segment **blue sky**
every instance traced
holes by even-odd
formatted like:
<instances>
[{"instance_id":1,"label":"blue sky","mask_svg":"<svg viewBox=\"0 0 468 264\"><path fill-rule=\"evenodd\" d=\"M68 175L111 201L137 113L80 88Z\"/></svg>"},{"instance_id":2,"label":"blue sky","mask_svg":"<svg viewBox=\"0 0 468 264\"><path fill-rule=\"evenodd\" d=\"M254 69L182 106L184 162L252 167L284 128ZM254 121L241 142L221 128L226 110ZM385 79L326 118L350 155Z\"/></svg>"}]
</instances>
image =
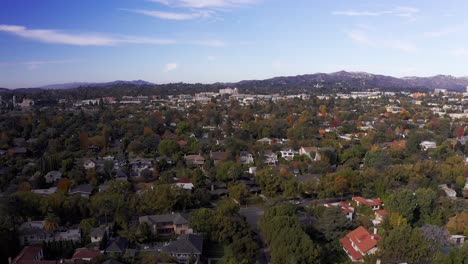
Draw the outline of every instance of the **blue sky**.
<instances>
[{"instance_id":1,"label":"blue sky","mask_svg":"<svg viewBox=\"0 0 468 264\"><path fill-rule=\"evenodd\" d=\"M341 70L370 72L398 76L426 76L438 74L468 76L468 1L458 0L288 0L68 0L0 0L0 87L15 88L76 81L94 82L141 79L157 83L180 82L199 82L204 83L237 81L247 79L260 79L283 75L293 75L320 72L332 72Z\"/></svg>"}]
</instances>

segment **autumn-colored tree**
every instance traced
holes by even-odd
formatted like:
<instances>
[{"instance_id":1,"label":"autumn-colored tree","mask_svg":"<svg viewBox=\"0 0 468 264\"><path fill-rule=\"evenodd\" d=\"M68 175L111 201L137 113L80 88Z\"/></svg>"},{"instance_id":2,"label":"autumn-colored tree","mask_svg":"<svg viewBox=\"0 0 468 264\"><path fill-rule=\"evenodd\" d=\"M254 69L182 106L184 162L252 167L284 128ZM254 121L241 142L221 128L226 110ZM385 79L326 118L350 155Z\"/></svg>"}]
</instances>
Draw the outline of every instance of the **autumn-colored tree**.
<instances>
[{"instance_id":1,"label":"autumn-colored tree","mask_svg":"<svg viewBox=\"0 0 468 264\"><path fill-rule=\"evenodd\" d=\"M81 149L86 150L88 147L89 142L88 137L88 133L86 132L81 132L79 133L80 145Z\"/></svg>"},{"instance_id":2,"label":"autumn-colored tree","mask_svg":"<svg viewBox=\"0 0 468 264\"><path fill-rule=\"evenodd\" d=\"M468 235L468 211L463 211L459 213L458 213L454 216L450 218L447 224L447 227L449 231L453 234L461 234Z\"/></svg>"},{"instance_id":3,"label":"autumn-colored tree","mask_svg":"<svg viewBox=\"0 0 468 264\"><path fill-rule=\"evenodd\" d=\"M57 185L58 190L65 193L67 192L72 183L68 178L62 178L58 180Z\"/></svg>"},{"instance_id":4,"label":"autumn-colored tree","mask_svg":"<svg viewBox=\"0 0 468 264\"><path fill-rule=\"evenodd\" d=\"M55 230L59 227L59 224L60 220L55 214L49 213L45 219L44 226L45 231L49 232L53 232Z\"/></svg>"}]
</instances>

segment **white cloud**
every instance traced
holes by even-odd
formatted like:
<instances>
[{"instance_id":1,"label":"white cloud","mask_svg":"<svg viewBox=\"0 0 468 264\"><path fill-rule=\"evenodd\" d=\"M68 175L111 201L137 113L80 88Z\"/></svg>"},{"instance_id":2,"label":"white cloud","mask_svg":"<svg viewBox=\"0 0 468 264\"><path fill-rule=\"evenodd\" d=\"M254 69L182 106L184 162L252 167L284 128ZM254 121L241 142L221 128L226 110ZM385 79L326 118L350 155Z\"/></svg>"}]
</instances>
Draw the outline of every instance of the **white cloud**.
<instances>
[{"instance_id":1,"label":"white cloud","mask_svg":"<svg viewBox=\"0 0 468 264\"><path fill-rule=\"evenodd\" d=\"M362 28L359 28L345 32L348 38L353 42L361 46L365 46L375 48L384 48L396 50L408 53L413 53L418 51L418 49L414 43L404 40L400 39L386 38L381 38L369 35L368 31Z\"/></svg>"},{"instance_id":2,"label":"white cloud","mask_svg":"<svg viewBox=\"0 0 468 264\"><path fill-rule=\"evenodd\" d=\"M334 15L351 16L360 17L358 16L377 17L386 15L390 15L400 17L405 17L410 19L414 19L414 17L421 11L417 8L413 7L407 7L402 6L389 10L372 11L364 10L355 10L333 11L332 14Z\"/></svg>"},{"instance_id":3,"label":"white cloud","mask_svg":"<svg viewBox=\"0 0 468 264\"><path fill-rule=\"evenodd\" d=\"M216 59L216 57L214 56L208 56L207 59L209 61L215 61Z\"/></svg>"},{"instance_id":4,"label":"white cloud","mask_svg":"<svg viewBox=\"0 0 468 264\"><path fill-rule=\"evenodd\" d=\"M202 40L200 41L196 41L192 42L192 44L196 45L212 47L222 47L226 46L226 43L224 41L218 40Z\"/></svg>"},{"instance_id":5,"label":"white cloud","mask_svg":"<svg viewBox=\"0 0 468 264\"><path fill-rule=\"evenodd\" d=\"M354 42L360 44L370 44L370 40L369 37L365 31L361 30L353 30L346 32L347 36Z\"/></svg>"},{"instance_id":6,"label":"white cloud","mask_svg":"<svg viewBox=\"0 0 468 264\"><path fill-rule=\"evenodd\" d=\"M150 0L148 1L160 3L169 6L181 7L194 8L219 8L236 7L240 6L253 4L257 2L257 0Z\"/></svg>"},{"instance_id":7,"label":"white cloud","mask_svg":"<svg viewBox=\"0 0 468 264\"><path fill-rule=\"evenodd\" d=\"M437 38L442 37L456 33L462 31L463 28L459 26L454 26L454 27L431 31L425 32L423 33L423 37L430 38Z\"/></svg>"},{"instance_id":8,"label":"white cloud","mask_svg":"<svg viewBox=\"0 0 468 264\"><path fill-rule=\"evenodd\" d=\"M190 13L186 13L170 12L156 10L136 9L120 9L127 11L135 13L158 18L162 19L175 20L189 20L199 18L206 18L211 16L212 12L213 11L205 10Z\"/></svg>"},{"instance_id":9,"label":"white cloud","mask_svg":"<svg viewBox=\"0 0 468 264\"><path fill-rule=\"evenodd\" d=\"M30 61L19 63L25 65L29 68L27 69L35 69L42 65L57 64L62 64L74 62L71 60L33 60L35 61Z\"/></svg>"},{"instance_id":10,"label":"white cloud","mask_svg":"<svg viewBox=\"0 0 468 264\"><path fill-rule=\"evenodd\" d=\"M168 73L168 72L176 70L178 68L178 64L176 63L169 63L165 65L163 71L163 72Z\"/></svg>"},{"instance_id":11,"label":"white cloud","mask_svg":"<svg viewBox=\"0 0 468 264\"><path fill-rule=\"evenodd\" d=\"M0 24L0 31L15 35L21 37L47 43L72 45L83 46L108 46L122 44L159 44L157 45L172 44L176 42L174 40L149 37L122 35L111 35L99 33L67 33L62 31L51 29L30 29L23 26L13 25L4 25Z\"/></svg>"}]
</instances>

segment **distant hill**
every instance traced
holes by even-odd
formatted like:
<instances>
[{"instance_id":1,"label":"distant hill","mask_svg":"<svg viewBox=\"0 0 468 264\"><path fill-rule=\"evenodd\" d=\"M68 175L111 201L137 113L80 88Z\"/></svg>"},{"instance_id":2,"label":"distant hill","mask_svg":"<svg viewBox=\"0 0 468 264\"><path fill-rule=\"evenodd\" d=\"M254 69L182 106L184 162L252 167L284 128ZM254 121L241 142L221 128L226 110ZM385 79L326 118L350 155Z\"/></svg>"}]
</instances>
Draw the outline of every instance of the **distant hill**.
<instances>
[{"instance_id":1,"label":"distant hill","mask_svg":"<svg viewBox=\"0 0 468 264\"><path fill-rule=\"evenodd\" d=\"M142 85L153 85L153 83L141 80L126 81L120 80L116 80L118 81L108 82L99 83L83 82L75 82L59 84L54 84L42 86L36 88L45 89L69 89L76 88L82 86L93 86L97 87L102 86L110 86L118 84L131 84L139 86Z\"/></svg>"},{"instance_id":2,"label":"distant hill","mask_svg":"<svg viewBox=\"0 0 468 264\"><path fill-rule=\"evenodd\" d=\"M430 77L407 77L399 78L390 76L360 72L354 72L340 71L333 73L320 73L291 76L283 76L260 80L246 80L230 83L216 83L212 84L188 83L154 84L143 80L125 81L119 80L111 82L97 83L79 82L48 85L36 88L24 88L11 90L5 89L0 89L1 93L12 92L32 93L47 90L51 91L69 90L77 88L89 92L89 94L109 92L108 89L114 89L127 90L133 93L137 94L141 93L143 88L148 88L154 92L165 94L172 92L182 93L209 90L214 90L225 87L237 87L242 93L261 93L265 94L274 93L306 93L308 92L325 93L359 91L370 89L379 89L387 91L425 91L440 88L459 91L465 90L468 85L468 77L455 77L448 75L438 75ZM86 89L84 88L100 87L102 91L93 91L93 89Z\"/></svg>"},{"instance_id":3,"label":"distant hill","mask_svg":"<svg viewBox=\"0 0 468 264\"><path fill-rule=\"evenodd\" d=\"M430 77L410 77L398 78L390 76L381 75L362 72L351 72L341 71L329 74L323 73L310 74L294 76L276 77L263 80L248 80L230 84L246 89L254 87L258 89L278 89L282 87L286 89L297 89L306 91L310 89L330 88L338 90L358 90L378 88L386 90L413 90L417 89L426 90L431 90L437 88L443 88L453 90L465 90L465 87L468 86L468 77L456 77L444 75L438 75Z\"/></svg>"}]
</instances>

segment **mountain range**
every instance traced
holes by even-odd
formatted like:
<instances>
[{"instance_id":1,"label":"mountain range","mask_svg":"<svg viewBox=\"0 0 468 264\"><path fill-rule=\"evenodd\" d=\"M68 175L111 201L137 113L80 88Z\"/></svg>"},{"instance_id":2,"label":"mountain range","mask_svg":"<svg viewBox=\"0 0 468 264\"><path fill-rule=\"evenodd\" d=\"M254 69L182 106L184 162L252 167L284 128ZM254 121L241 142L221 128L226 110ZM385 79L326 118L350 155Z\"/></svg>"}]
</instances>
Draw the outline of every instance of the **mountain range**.
<instances>
[{"instance_id":1,"label":"mountain range","mask_svg":"<svg viewBox=\"0 0 468 264\"><path fill-rule=\"evenodd\" d=\"M210 87L217 86L235 86L244 90L255 89L267 92L270 90L285 90L306 91L312 89L332 89L339 91L359 90L380 88L386 90L431 90L436 88L440 88L459 91L465 90L468 85L468 77L456 77L448 75L439 75L428 77L407 77L399 78L390 76L360 72L354 72L340 71L333 73L320 73L291 76L285 76L277 77L261 80L246 80L230 83L222 83L206 84ZM69 89L81 87L108 87L118 85L145 86L164 86L141 80L127 81L117 80L119 81L97 83L95 82L78 82L48 85L34 88L34 90L46 90ZM197 87L201 85L196 83ZM1 88L0 90L8 90Z\"/></svg>"}]
</instances>

